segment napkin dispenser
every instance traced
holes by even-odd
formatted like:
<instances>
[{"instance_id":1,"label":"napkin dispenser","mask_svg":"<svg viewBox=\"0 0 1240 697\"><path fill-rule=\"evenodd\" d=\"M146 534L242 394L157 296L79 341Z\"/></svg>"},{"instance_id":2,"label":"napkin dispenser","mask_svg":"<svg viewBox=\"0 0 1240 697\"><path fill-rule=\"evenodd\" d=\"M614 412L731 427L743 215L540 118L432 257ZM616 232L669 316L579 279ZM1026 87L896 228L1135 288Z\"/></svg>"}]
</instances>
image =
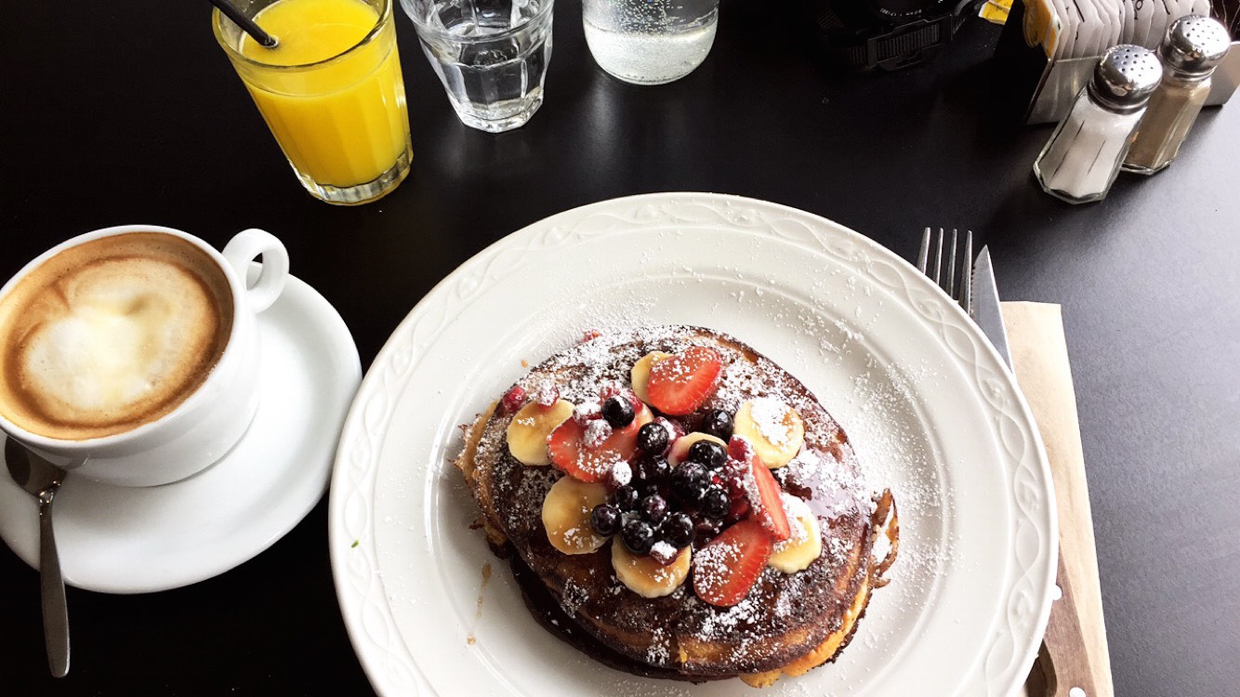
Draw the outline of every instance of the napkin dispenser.
<instances>
[{"instance_id":1,"label":"napkin dispenser","mask_svg":"<svg viewBox=\"0 0 1240 697\"><path fill-rule=\"evenodd\" d=\"M1033 39L1039 32L1026 30L1028 8L1023 1L1014 2L995 50L994 58L1005 73L1004 82L1011 90L1013 103L1024 110L1023 121L1026 125L1056 123L1066 116L1080 91L1088 81L1101 56L1091 56L1052 60L1041 43ZM1205 105L1216 106L1227 102L1240 84L1240 42L1233 42L1232 49L1216 70L1212 78L1212 88Z\"/></svg>"}]
</instances>

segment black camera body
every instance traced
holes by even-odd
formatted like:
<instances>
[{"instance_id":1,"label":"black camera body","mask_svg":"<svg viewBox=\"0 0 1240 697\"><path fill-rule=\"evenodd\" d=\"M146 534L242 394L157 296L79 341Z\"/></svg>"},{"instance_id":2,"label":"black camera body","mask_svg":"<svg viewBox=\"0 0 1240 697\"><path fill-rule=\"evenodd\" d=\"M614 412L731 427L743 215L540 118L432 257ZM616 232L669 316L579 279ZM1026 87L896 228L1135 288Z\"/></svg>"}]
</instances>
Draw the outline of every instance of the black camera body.
<instances>
[{"instance_id":1,"label":"black camera body","mask_svg":"<svg viewBox=\"0 0 1240 697\"><path fill-rule=\"evenodd\" d=\"M810 14L819 40L826 50L853 68L864 70L880 69L895 70L919 64L931 58L937 51L950 42L963 21L977 10L984 0L803 0L805 8Z\"/></svg>"}]
</instances>

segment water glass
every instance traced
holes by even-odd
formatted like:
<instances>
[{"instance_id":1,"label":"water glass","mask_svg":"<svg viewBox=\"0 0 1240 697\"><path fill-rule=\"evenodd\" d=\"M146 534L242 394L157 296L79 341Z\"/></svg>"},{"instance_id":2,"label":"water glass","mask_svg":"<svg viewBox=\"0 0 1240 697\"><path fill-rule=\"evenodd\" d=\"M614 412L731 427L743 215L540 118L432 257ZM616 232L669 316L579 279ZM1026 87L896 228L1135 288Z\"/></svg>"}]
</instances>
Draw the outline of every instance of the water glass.
<instances>
[{"instance_id":1,"label":"water glass","mask_svg":"<svg viewBox=\"0 0 1240 697\"><path fill-rule=\"evenodd\" d=\"M658 85L677 80L689 74L703 62L711 49L716 34L718 14L718 0L583 0L583 25L588 46L598 65L610 74L626 82L643 85Z\"/></svg>"},{"instance_id":2,"label":"water glass","mask_svg":"<svg viewBox=\"0 0 1240 697\"><path fill-rule=\"evenodd\" d=\"M413 21L424 52L441 81L460 120L467 126L493 133L514 129L526 123L542 103L545 77L552 49L552 15L554 0L401 0L402 5Z\"/></svg>"}]
</instances>

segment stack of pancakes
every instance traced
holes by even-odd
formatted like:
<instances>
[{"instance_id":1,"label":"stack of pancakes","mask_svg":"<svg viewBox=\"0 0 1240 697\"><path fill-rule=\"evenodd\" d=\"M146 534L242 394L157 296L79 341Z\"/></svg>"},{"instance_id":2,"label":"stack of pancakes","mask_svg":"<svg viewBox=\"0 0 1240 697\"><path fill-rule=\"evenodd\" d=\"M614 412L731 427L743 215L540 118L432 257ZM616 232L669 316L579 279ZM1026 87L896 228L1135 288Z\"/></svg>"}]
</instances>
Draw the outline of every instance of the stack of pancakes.
<instances>
[{"instance_id":1,"label":"stack of pancakes","mask_svg":"<svg viewBox=\"0 0 1240 697\"><path fill-rule=\"evenodd\" d=\"M832 659L849 641L874 589L886 583L881 576L895 556L894 507L887 492L875 497L841 428L800 381L742 342L714 330L685 326L657 326L599 336L555 355L535 367L516 384L530 393L552 381L562 398L578 404L598 397L600 384L627 383L635 361L653 351L677 353L692 345L709 346L724 362L718 386L694 414L678 418L688 433L695 430L707 410L721 409L733 414L745 400L773 397L795 408L804 421L805 443L794 461L774 472L784 491L805 501L818 519L823 553L804 570L788 575L767 566L747 596L733 607L716 607L696 597L691 581L661 598L643 598L622 585L613 571L609 546L588 554L566 555L551 546L540 515L544 496L562 473L555 468L522 465L509 453L505 436L512 414L492 404L467 431L466 446L456 461L483 513L482 522L493 550L509 560L533 614L544 626L605 664L634 674L699 682L738 676L754 686L770 685L782 675L799 675ZM885 528L893 547L881 564L873 558L876 537Z\"/></svg>"}]
</instances>

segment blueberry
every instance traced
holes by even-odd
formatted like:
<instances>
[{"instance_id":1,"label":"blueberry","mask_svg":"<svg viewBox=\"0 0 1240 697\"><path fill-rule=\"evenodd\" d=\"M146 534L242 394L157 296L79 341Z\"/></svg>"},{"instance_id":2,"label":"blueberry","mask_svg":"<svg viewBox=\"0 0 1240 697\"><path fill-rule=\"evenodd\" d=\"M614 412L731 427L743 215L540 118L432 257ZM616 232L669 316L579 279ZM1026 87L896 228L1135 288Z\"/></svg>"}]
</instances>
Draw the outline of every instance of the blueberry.
<instances>
[{"instance_id":1,"label":"blueberry","mask_svg":"<svg viewBox=\"0 0 1240 697\"><path fill-rule=\"evenodd\" d=\"M668 512L668 505L666 500L661 496L657 494L653 494L644 498L640 504L640 511L644 519L654 525L656 525L664 519Z\"/></svg>"},{"instance_id":2,"label":"blueberry","mask_svg":"<svg viewBox=\"0 0 1240 697\"><path fill-rule=\"evenodd\" d=\"M652 422L644 425L638 430L637 442L642 451L651 455L662 455L667 449L669 442L668 430L659 423Z\"/></svg>"},{"instance_id":3,"label":"blueberry","mask_svg":"<svg viewBox=\"0 0 1240 697\"><path fill-rule=\"evenodd\" d=\"M687 457L691 461L700 463L711 469L717 469L723 466L727 460L727 452L725 447L714 441L703 439L695 442L690 446Z\"/></svg>"},{"instance_id":4,"label":"blueberry","mask_svg":"<svg viewBox=\"0 0 1240 697\"><path fill-rule=\"evenodd\" d=\"M721 521L714 519L702 519L695 522L694 527L695 539L700 543L710 540L719 535L722 528Z\"/></svg>"},{"instance_id":5,"label":"blueberry","mask_svg":"<svg viewBox=\"0 0 1240 697\"><path fill-rule=\"evenodd\" d=\"M715 519L722 519L729 513L731 505L727 492L720 485L710 485L703 495L701 502L701 510L707 517Z\"/></svg>"},{"instance_id":6,"label":"blueberry","mask_svg":"<svg viewBox=\"0 0 1240 697\"><path fill-rule=\"evenodd\" d=\"M686 514L678 512L667 516L660 528L660 535L663 541L679 549L689 545L693 541L694 531L694 524L691 518Z\"/></svg>"},{"instance_id":7,"label":"blueberry","mask_svg":"<svg viewBox=\"0 0 1240 697\"><path fill-rule=\"evenodd\" d=\"M666 459L660 456L643 456L637 461L635 472L637 478L647 482L658 483L668 478L671 474L672 470L671 466Z\"/></svg>"},{"instance_id":8,"label":"blueberry","mask_svg":"<svg viewBox=\"0 0 1240 697\"><path fill-rule=\"evenodd\" d=\"M672 472L672 480L673 489L695 481L705 480L709 478L709 473L701 463L690 461L684 461L677 465Z\"/></svg>"},{"instance_id":9,"label":"blueberry","mask_svg":"<svg viewBox=\"0 0 1240 697\"><path fill-rule=\"evenodd\" d=\"M648 522L638 519L634 519L625 524L622 531L622 537L625 547L634 554L643 555L649 552L655 541L654 529Z\"/></svg>"},{"instance_id":10,"label":"blueberry","mask_svg":"<svg viewBox=\"0 0 1240 697\"><path fill-rule=\"evenodd\" d=\"M638 484L639 499L644 499L649 496L654 495L661 495L666 492L667 487L651 481L643 481ZM638 505L640 508L640 500Z\"/></svg>"},{"instance_id":11,"label":"blueberry","mask_svg":"<svg viewBox=\"0 0 1240 697\"><path fill-rule=\"evenodd\" d=\"M621 521L621 512L614 504L603 503L594 507L591 513L591 524L594 531L601 536L607 537L615 534L619 530Z\"/></svg>"},{"instance_id":12,"label":"blueberry","mask_svg":"<svg viewBox=\"0 0 1240 697\"><path fill-rule=\"evenodd\" d=\"M628 426L634 420L634 411L632 403L625 397L621 395L616 395L607 399L601 407L602 415L613 428L618 429Z\"/></svg>"},{"instance_id":13,"label":"blueberry","mask_svg":"<svg viewBox=\"0 0 1240 697\"><path fill-rule=\"evenodd\" d=\"M617 488L613 495L614 502L620 511L628 511L633 510L637 507L639 499L639 494L636 488L630 484Z\"/></svg>"},{"instance_id":14,"label":"blueberry","mask_svg":"<svg viewBox=\"0 0 1240 697\"><path fill-rule=\"evenodd\" d=\"M711 410L706 414L700 427L703 432L713 435L726 442L731 438L733 427L733 420L732 415L725 411L721 410Z\"/></svg>"},{"instance_id":15,"label":"blueberry","mask_svg":"<svg viewBox=\"0 0 1240 697\"><path fill-rule=\"evenodd\" d=\"M710 482L710 474L702 464L694 461L687 461L679 464L673 472L672 477L672 491L683 501L695 506L700 500Z\"/></svg>"}]
</instances>

